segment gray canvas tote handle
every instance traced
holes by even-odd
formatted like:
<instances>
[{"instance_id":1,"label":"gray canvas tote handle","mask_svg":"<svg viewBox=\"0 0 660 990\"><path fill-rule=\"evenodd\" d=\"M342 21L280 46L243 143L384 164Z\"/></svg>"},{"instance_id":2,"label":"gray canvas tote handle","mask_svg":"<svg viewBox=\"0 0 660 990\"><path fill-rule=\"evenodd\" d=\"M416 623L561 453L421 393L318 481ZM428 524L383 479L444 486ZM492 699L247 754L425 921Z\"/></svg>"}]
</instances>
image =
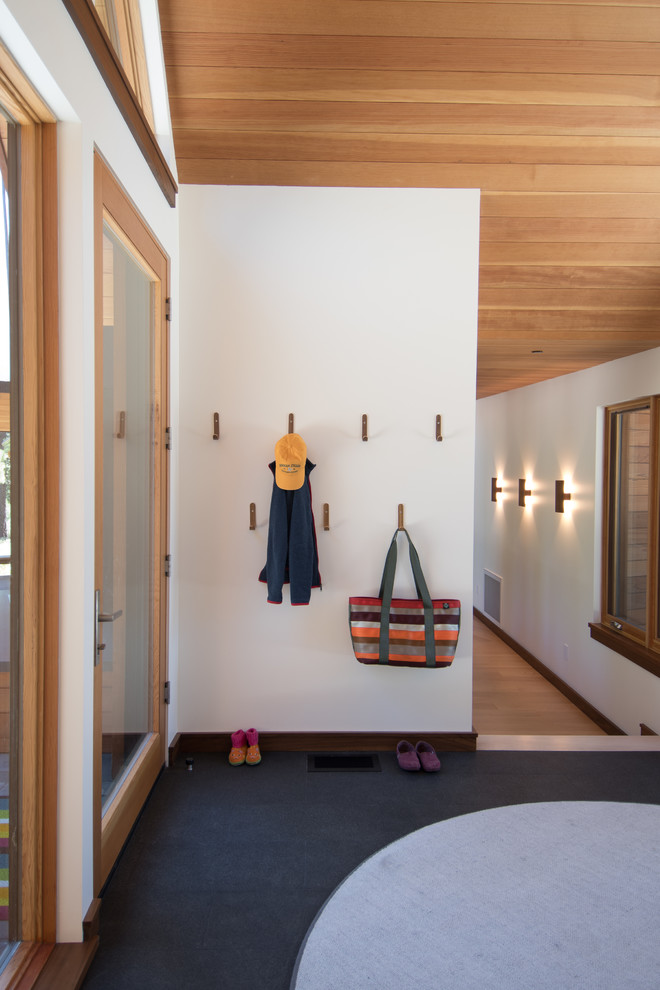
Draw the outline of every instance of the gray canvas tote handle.
<instances>
[{"instance_id":1,"label":"gray canvas tote handle","mask_svg":"<svg viewBox=\"0 0 660 990\"><path fill-rule=\"evenodd\" d=\"M424 608L425 652L427 666L435 667L435 643L433 605L421 567L418 554L406 529L404 529L395 531L387 554L380 588L378 596L381 600L381 616L379 636L379 663L387 665L389 654L389 623L394 581L397 562L397 539L399 532L403 532L408 540L410 562L418 597L422 600Z\"/></svg>"}]
</instances>

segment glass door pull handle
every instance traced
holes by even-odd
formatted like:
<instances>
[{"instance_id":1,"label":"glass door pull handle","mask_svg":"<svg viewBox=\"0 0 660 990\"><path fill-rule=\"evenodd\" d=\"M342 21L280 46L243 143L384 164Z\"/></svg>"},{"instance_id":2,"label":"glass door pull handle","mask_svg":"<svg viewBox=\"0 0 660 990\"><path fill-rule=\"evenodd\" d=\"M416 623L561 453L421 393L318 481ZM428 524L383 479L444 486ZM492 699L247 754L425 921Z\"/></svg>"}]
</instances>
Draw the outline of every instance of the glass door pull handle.
<instances>
[{"instance_id":1,"label":"glass door pull handle","mask_svg":"<svg viewBox=\"0 0 660 990\"><path fill-rule=\"evenodd\" d=\"M101 654L106 647L106 644L102 642L102 638L100 630L100 623L107 622L113 622L123 614L122 609L112 613L101 613L101 593L99 589L95 589L95 614L94 637L94 666L100 665L101 660Z\"/></svg>"},{"instance_id":2,"label":"glass door pull handle","mask_svg":"<svg viewBox=\"0 0 660 990\"><path fill-rule=\"evenodd\" d=\"M123 610L119 610L112 613L99 613L97 616L97 622L112 622L119 618L123 614Z\"/></svg>"}]
</instances>

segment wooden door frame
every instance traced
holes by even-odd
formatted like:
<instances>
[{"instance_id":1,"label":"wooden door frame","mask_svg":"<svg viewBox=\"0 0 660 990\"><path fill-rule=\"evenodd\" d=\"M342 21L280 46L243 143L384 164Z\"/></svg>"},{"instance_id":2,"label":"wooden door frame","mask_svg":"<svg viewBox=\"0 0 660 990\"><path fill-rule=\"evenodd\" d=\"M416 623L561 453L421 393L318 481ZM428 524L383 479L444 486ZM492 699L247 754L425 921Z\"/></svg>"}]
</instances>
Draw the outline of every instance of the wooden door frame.
<instances>
[{"instance_id":1,"label":"wooden door frame","mask_svg":"<svg viewBox=\"0 0 660 990\"><path fill-rule=\"evenodd\" d=\"M59 444L59 370L57 137L55 119L4 47L0 46L0 101L19 127L19 243L20 364L17 370L18 400L14 405L16 435L21 437L22 482L18 494L17 516L22 520L19 550L21 561L20 617L15 646L20 658L21 679L13 685L13 743L21 750L20 799L17 811L19 838L20 944L0 975L0 989L30 985L26 973L37 974L56 939L59 614Z\"/></svg>"},{"instance_id":2,"label":"wooden door frame","mask_svg":"<svg viewBox=\"0 0 660 990\"><path fill-rule=\"evenodd\" d=\"M154 614L153 618L154 670L152 703L154 730L126 777L119 796L102 817L101 780L101 666L96 668L94 682L94 888L97 895L106 880L166 758L167 724L163 685L167 676L167 587L164 574L164 564L168 543L168 505L169 481L165 435L169 413L169 346L166 302L169 292L169 258L101 155L96 150L94 168L95 256L95 317L96 337L95 360L96 447L95 484L95 588L101 587L102 533L103 506L102 501L103 463L97 452L102 451L102 421L103 247L103 223L109 219L115 232L140 255L157 278L160 287L155 299L155 339L154 452L155 478L154 505Z\"/></svg>"}]
</instances>

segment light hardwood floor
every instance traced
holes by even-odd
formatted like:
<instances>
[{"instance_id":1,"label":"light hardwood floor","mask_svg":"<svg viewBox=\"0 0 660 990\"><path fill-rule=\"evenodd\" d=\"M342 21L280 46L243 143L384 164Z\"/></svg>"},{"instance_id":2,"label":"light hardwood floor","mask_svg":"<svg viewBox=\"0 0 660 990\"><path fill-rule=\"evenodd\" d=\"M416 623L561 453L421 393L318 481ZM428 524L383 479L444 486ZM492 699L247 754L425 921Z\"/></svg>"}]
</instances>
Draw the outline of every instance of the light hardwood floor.
<instances>
[{"instance_id":1,"label":"light hardwood floor","mask_svg":"<svg viewBox=\"0 0 660 990\"><path fill-rule=\"evenodd\" d=\"M609 735L604 732L479 620L474 618L473 726L478 733L477 750L560 750L569 751L586 750L660 752L660 736Z\"/></svg>"},{"instance_id":2,"label":"light hardwood floor","mask_svg":"<svg viewBox=\"0 0 660 990\"><path fill-rule=\"evenodd\" d=\"M473 706L473 725L478 734L518 735L605 736L603 731L478 619L474 617L473 628L474 641Z\"/></svg>"}]
</instances>

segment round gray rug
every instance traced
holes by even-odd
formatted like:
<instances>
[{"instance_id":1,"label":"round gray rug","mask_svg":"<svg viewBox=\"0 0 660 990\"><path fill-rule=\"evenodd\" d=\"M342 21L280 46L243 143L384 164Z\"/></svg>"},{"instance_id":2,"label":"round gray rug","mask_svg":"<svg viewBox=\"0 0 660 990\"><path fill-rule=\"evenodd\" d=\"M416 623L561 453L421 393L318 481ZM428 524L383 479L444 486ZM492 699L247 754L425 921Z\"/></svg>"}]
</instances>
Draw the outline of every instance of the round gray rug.
<instances>
[{"instance_id":1,"label":"round gray rug","mask_svg":"<svg viewBox=\"0 0 660 990\"><path fill-rule=\"evenodd\" d=\"M555 802L502 807L450 819L416 831L381 850L350 874L325 904L308 933L299 954L291 984L292 990L502 990L651 990L660 986L660 806L602 802Z\"/></svg>"}]
</instances>

